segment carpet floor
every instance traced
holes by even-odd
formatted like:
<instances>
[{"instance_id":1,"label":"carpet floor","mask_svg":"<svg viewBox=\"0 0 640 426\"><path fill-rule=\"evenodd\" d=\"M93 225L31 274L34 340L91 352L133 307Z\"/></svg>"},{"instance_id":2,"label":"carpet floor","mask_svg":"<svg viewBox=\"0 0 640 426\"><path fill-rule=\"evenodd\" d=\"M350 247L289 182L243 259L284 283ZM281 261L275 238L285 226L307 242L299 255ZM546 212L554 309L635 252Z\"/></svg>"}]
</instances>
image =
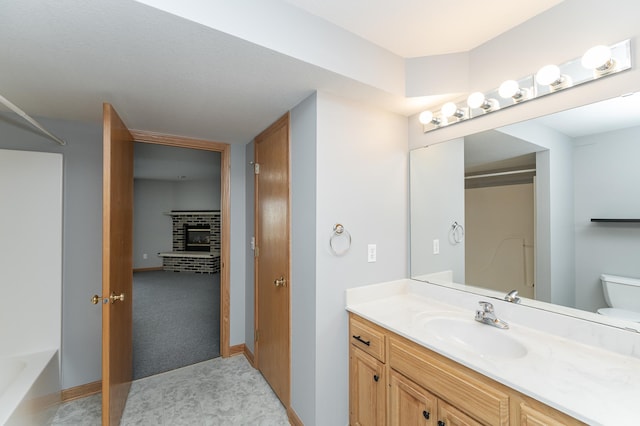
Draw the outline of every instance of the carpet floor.
<instances>
[{"instance_id":1,"label":"carpet floor","mask_svg":"<svg viewBox=\"0 0 640 426\"><path fill-rule=\"evenodd\" d=\"M220 281L219 274L200 274L180 272L156 271L134 272L133 281L133 379L139 379L218 357L220 353Z\"/></svg>"}]
</instances>

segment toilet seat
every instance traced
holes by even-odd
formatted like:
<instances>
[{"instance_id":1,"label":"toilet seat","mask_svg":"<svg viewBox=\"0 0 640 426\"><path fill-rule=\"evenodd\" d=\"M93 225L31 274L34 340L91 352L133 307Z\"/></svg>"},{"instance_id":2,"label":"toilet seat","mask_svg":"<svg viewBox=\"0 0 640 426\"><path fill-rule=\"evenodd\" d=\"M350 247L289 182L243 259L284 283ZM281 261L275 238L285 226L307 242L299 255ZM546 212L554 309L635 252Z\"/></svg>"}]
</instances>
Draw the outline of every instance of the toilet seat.
<instances>
[{"instance_id":1,"label":"toilet seat","mask_svg":"<svg viewBox=\"0 0 640 426\"><path fill-rule=\"evenodd\" d=\"M617 318L640 323L640 312L635 312L617 308L601 308L597 310L597 313L606 316Z\"/></svg>"}]
</instances>

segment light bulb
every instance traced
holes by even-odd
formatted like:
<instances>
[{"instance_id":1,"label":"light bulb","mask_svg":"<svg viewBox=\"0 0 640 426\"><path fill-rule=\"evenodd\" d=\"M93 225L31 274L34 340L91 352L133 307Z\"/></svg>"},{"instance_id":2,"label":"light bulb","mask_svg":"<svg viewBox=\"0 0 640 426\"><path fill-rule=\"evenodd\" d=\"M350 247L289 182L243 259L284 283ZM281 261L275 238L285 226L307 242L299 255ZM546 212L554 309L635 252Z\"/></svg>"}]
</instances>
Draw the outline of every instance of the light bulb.
<instances>
[{"instance_id":1,"label":"light bulb","mask_svg":"<svg viewBox=\"0 0 640 426\"><path fill-rule=\"evenodd\" d=\"M485 99L486 99L483 93L479 92L475 92L471 94L470 94L468 98L467 99L467 103L470 108L480 108L485 103Z\"/></svg>"},{"instance_id":2,"label":"light bulb","mask_svg":"<svg viewBox=\"0 0 640 426\"><path fill-rule=\"evenodd\" d=\"M455 103L453 102L447 102L442 106L441 111L442 115L445 117L451 117L455 115L458 109Z\"/></svg>"},{"instance_id":3,"label":"light bulb","mask_svg":"<svg viewBox=\"0 0 640 426\"><path fill-rule=\"evenodd\" d=\"M424 112L420 113L419 118L420 123L425 124L423 125L430 124L433 120L433 113L430 111L422 111Z\"/></svg>"},{"instance_id":4,"label":"light bulb","mask_svg":"<svg viewBox=\"0 0 640 426\"><path fill-rule=\"evenodd\" d=\"M611 49L607 46L603 45L599 45L591 48L583 55L581 62L584 67L588 69L598 69L602 67L606 67L610 63L611 59Z\"/></svg>"},{"instance_id":5,"label":"light bulb","mask_svg":"<svg viewBox=\"0 0 640 426\"><path fill-rule=\"evenodd\" d=\"M559 67L556 65L551 64L543 66L537 73L536 76L536 80L539 84L544 85L550 85L555 82L556 82L560 79L561 75Z\"/></svg>"},{"instance_id":6,"label":"light bulb","mask_svg":"<svg viewBox=\"0 0 640 426\"><path fill-rule=\"evenodd\" d=\"M518 83L514 80L506 80L500 85L498 93L501 97L506 99L514 97L520 89Z\"/></svg>"}]
</instances>

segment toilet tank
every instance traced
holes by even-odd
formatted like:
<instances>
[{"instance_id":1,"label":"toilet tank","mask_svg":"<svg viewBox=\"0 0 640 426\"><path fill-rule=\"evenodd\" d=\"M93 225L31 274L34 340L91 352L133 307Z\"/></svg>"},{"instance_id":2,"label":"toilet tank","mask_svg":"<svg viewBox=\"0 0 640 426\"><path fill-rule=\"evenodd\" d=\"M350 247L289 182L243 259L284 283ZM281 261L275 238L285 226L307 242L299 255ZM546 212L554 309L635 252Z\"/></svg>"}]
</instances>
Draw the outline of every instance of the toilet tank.
<instances>
[{"instance_id":1,"label":"toilet tank","mask_svg":"<svg viewBox=\"0 0 640 426\"><path fill-rule=\"evenodd\" d=\"M600 277L602 282L604 294L607 303L610 307L640 312L640 279L604 274Z\"/></svg>"}]
</instances>

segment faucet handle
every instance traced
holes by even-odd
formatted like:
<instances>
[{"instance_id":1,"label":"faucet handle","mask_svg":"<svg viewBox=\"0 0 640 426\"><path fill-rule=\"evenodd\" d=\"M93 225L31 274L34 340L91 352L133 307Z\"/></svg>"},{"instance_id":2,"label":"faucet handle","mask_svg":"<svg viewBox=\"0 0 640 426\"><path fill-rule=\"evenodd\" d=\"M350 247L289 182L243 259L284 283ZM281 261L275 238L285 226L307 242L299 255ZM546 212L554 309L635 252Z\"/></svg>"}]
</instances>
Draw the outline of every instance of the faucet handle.
<instances>
[{"instance_id":1,"label":"faucet handle","mask_svg":"<svg viewBox=\"0 0 640 426\"><path fill-rule=\"evenodd\" d=\"M484 301L480 301L478 302L483 312L490 313L494 312L494 308L492 304L492 303Z\"/></svg>"},{"instance_id":2,"label":"faucet handle","mask_svg":"<svg viewBox=\"0 0 640 426\"><path fill-rule=\"evenodd\" d=\"M518 298L518 291L514 289L515 290L510 291L504 298L506 301L514 303L520 303L521 300L519 296Z\"/></svg>"}]
</instances>

